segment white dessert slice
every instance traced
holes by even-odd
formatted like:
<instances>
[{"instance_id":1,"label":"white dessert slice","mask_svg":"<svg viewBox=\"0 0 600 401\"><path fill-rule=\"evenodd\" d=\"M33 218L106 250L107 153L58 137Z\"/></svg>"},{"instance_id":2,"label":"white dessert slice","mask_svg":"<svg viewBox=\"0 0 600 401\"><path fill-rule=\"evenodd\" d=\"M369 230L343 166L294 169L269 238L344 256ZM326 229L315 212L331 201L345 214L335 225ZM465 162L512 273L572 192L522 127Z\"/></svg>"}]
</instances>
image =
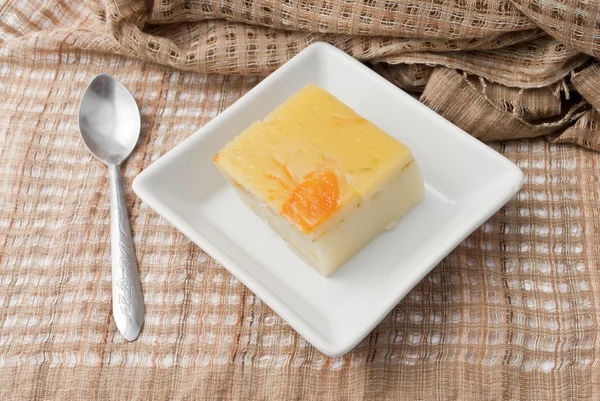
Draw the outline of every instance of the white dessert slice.
<instances>
[{"instance_id":1,"label":"white dessert slice","mask_svg":"<svg viewBox=\"0 0 600 401\"><path fill-rule=\"evenodd\" d=\"M325 276L332 273L385 229L392 226L423 197L423 181L418 167L408 147L388 135L328 93L315 85L308 85L282 104L263 121L254 123L221 150L215 157L214 161L224 176L233 184L241 198L281 236L295 253Z\"/></svg>"}]
</instances>

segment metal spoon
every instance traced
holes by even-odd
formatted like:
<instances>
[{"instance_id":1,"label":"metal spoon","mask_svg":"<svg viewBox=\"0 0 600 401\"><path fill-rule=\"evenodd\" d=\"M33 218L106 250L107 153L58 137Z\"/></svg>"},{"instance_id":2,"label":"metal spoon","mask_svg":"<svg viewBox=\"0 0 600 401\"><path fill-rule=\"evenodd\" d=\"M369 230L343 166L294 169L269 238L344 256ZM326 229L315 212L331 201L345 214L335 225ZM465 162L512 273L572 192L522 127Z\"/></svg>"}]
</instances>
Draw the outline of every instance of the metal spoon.
<instances>
[{"instance_id":1,"label":"metal spoon","mask_svg":"<svg viewBox=\"0 0 600 401\"><path fill-rule=\"evenodd\" d=\"M140 113L134 98L122 84L110 75L102 74L95 77L88 86L80 103L79 116L79 127L82 140L91 153L109 168L110 186L111 243L112 263L112 298L114 320L121 334L129 341L134 341L138 336L142 327L144 318L144 308L140 281L130 228L121 176L120 165L129 155L136 145L140 131Z\"/></svg>"}]
</instances>

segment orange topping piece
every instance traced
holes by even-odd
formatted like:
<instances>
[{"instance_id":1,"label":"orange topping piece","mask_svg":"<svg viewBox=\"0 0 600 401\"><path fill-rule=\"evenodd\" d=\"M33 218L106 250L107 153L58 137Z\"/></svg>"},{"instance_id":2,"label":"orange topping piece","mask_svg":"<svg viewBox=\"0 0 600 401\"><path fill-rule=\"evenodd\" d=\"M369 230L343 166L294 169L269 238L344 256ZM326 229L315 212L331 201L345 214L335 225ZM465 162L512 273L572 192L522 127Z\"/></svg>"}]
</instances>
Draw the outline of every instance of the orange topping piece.
<instances>
[{"instance_id":1,"label":"orange topping piece","mask_svg":"<svg viewBox=\"0 0 600 401\"><path fill-rule=\"evenodd\" d=\"M336 175L330 171L320 173L314 172L307 175L295 190L283 207L280 215L285 218L290 222L305 233L312 231L320 223L328 218L338 206L340 194L339 184Z\"/></svg>"}]
</instances>

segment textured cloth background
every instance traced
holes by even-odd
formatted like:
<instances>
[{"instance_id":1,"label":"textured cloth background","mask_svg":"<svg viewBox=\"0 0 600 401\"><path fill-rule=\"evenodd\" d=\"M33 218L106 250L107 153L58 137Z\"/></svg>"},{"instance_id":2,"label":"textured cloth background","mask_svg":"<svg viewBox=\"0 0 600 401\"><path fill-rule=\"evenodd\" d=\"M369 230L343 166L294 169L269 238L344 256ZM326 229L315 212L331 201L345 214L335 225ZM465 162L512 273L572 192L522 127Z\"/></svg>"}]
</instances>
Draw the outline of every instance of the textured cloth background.
<instances>
[{"instance_id":1,"label":"textured cloth background","mask_svg":"<svg viewBox=\"0 0 600 401\"><path fill-rule=\"evenodd\" d=\"M463 21L460 10L483 9L466 27L459 23L427 29L430 14L407 2L243 2L156 1L147 8L136 0L103 3L7 1L0 4L0 237L0 400L52 399L200 399L276 400L521 399L597 399L600 386L600 210L600 155L584 148L598 149L598 66L582 53L595 54L594 25L584 25L581 37L574 25L545 23L555 2L435 1L445 20ZM395 46L497 43L527 34L550 54L571 54L559 63L536 64L512 86L449 64L389 64L402 53L390 51L388 61L374 66L381 74L415 91L423 91L422 101L483 140L548 136L552 139L517 139L489 144L522 167L527 179L519 194L448 256L350 354L334 359L325 357L302 339L245 287L135 197L129 187L134 176L253 87L261 76L220 76L180 70L249 72L252 58L227 57L227 34L260 35L258 52L269 52L262 37L297 43L273 58L273 68L316 37L336 42L363 59L388 56L370 53ZM103 71L114 75L132 91L142 111L142 135L138 149L123 166L126 190L147 313L144 329L136 342L127 344L117 332L111 315L108 183L106 169L92 158L79 139L76 116L81 95L90 78ZM417 39L391 39L363 36L361 16L373 7L373 18L388 7L392 21L414 12L415 23L389 30L382 21L368 28L377 34ZM154 57L146 45L155 40L161 45L176 43L182 54L208 54L214 39L218 50L213 59L165 62L163 49ZM440 60L469 63L480 69L487 55L474 52L440 52ZM493 63L500 76L527 69L506 60ZM541 34L537 24L571 46L567 48ZM597 16L597 2L576 5L595 8L574 15ZM136 15L143 9L146 20L122 19L121 15ZM491 11L499 13L493 22L483 18ZM568 15L568 9L558 7L558 15ZM261 63L256 72L269 72ZM545 84L526 86L537 79ZM565 132L556 130L574 122ZM291 29L273 32L270 27Z\"/></svg>"},{"instance_id":2,"label":"textured cloth background","mask_svg":"<svg viewBox=\"0 0 600 401\"><path fill-rule=\"evenodd\" d=\"M87 0L80 2L65 0L0 0L0 29L4 55L11 58L28 58L32 54L60 54L65 51L84 50L97 55L117 54L189 71L226 74L264 75L274 70L311 43L326 41L369 64L399 86L407 90L428 93L427 104L448 119L479 138L497 140L551 135L555 142L575 144L600 151L599 107L600 77L596 57L600 56L600 2L573 0L208 0ZM440 90L447 84L453 87L452 99L461 99L453 108L443 104L447 91ZM463 110L473 102L478 103L477 109L470 109L466 121ZM431 79L434 70L444 71Z\"/></svg>"}]
</instances>

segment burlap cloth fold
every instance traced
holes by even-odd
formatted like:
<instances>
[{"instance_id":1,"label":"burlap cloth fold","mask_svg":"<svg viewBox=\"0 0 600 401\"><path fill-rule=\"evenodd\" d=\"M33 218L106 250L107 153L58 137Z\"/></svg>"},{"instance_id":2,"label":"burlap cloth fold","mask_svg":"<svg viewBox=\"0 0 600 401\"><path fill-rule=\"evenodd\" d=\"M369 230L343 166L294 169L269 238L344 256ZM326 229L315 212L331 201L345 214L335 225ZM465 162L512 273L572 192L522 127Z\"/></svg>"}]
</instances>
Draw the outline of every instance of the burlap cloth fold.
<instances>
[{"instance_id":1,"label":"burlap cloth fold","mask_svg":"<svg viewBox=\"0 0 600 401\"><path fill-rule=\"evenodd\" d=\"M600 1L421 0L142 0L66 1L3 0L0 4L0 400L155 399L319 400L512 399L570 400L600 398L600 276L600 159L600 65ZM135 197L129 187L134 176L253 87L264 76L312 42L328 41L363 61L402 88L420 94L422 102L519 164L527 178L520 194L466 240L436 268L350 353L334 360L321 355L233 277ZM105 168L95 162L79 140L76 115L81 94L92 76L103 71L114 75L130 88L140 105L143 124L140 146L123 168L147 312L144 330L136 343L126 343L117 332L111 316L108 192Z\"/></svg>"}]
</instances>

